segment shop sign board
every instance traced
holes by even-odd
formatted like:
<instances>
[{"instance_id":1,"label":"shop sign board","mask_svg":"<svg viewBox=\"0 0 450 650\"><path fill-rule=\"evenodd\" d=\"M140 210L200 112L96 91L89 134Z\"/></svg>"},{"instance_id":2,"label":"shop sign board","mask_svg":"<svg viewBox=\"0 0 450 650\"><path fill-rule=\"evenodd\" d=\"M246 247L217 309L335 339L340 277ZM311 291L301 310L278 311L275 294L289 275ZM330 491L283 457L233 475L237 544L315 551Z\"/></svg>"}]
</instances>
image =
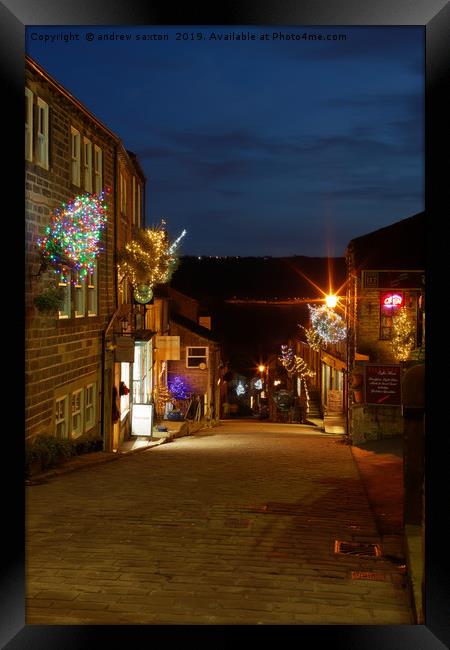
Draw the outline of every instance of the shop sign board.
<instances>
[{"instance_id":1,"label":"shop sign board","mask_svg":"<svg viewBox=\"0 0 450 650\"><path fill-rule=\"evenodd\" d=\"M401 405L401 369L400 365L394 364L365 364L365 403L375 405Z\"/></svg>"},{"instance_id":2,"label":"shop sign board","mask_svg":"<svg viewBox=\"0 0 450 650\"><path fill-rule=\"evenodd\" d=\"M151 437L153 428L153 404L133 404L132 413L132 436L141 436Z\"/></svg>"},{"instance_id":3,"label":"shop sign board","mask_svg":"<svg viewBox=\"0 0 450 650\"><path fill-rule=\"evenodd\" d=\"M166 336L160 335L155 337L155 343L157 359L161 361L174 360L180 360L180 336Z\"/></svg>"}]
</instances>

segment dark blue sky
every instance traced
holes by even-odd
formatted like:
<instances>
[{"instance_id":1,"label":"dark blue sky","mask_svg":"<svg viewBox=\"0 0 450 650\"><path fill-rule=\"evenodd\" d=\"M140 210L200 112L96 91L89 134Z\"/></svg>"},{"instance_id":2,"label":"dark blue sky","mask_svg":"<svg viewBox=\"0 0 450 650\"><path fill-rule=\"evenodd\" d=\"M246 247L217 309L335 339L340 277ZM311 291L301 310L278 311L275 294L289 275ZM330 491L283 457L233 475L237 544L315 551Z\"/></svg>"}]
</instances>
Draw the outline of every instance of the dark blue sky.
<instances>
[{"instance_id":1,"label":"dark blue sky","mask_svg":"<svg viewBox=\"0 0 450 650\"><path fill-rule=\"evenodd\" d=\"M154 224L164 217L173 238L184 228L188 230L180 253L196 255L343 255L349 240L424 210L424 29L420 27L235 27L182 27L27 27L27 52L120 137L127 148L137 153L148 180L147 224ZM346 34L347 40L259 40L259 35L276 33L304 35ZM257 34L257 41L210 40L210 34L239 34L243 31ZM131 34L131 41L99 41L98 35ZM201 33L203 40L176 41L176 32ZM136 35L169 34L169 41L136 40ZM63 42L61 36L77 33L79 41ZM88 32L94 34L93 42L85 40ZM58 35L52 42L38 39Z\"/></svg>"}]
</instances>

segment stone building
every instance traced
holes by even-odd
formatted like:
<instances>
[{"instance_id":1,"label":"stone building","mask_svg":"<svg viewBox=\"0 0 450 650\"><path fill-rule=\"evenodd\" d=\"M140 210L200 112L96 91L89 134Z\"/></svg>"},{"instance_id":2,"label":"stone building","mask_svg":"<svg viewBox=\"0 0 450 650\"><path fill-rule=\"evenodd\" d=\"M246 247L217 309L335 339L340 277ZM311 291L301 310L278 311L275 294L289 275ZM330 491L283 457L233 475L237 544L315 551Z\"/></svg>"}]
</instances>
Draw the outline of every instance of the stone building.
<instances>
[{"instance_id":1,"label":"stone building","mask_svg":"<svg viewBox=\"0 0 450 650\"><path fill-rule=\"evenodd\" d=\"M25 302L26 313L25 352L25 371L26 391L25 422L26 440L31 441L37 434L47 434L66 439L75 439L87 436L102 436L105 449L116 448L128 424L121 418L122 427L114 433L113 412L114 391L122 380L122 367L116 360L111 339L126 329L120 319L131 311L131 299L125 288L120 290L115 268L118 249L142 223L145 179L134 155L126 151L120 139L30 57L26 57L25 98L25 208L26 237ZM107 222L101 236L99 253L94 270L84 278L72 268L60 266L58 275L53 268L42 269L37 242L44 234L54 210L86 193L98 194L109 187L106 197ZM43 306L42 298L56 291L60 294L61 302ZM35 300L41 296L39 309Z\"/></svg>"},{"instance_id":2,"label":"stone building","mask_svg":"<svg viewBox=\"0 0 450 650\"><path fill-rule=\"evenodd\" d=\"M191 392L199 398L199 417L207 416L216 419L220 417L221 407L221 388L223 369L221 355L221 348L218 338L211 329L211 316L203 314L199 302L192 298L174 289L170 289L170 315L169 320L170 336L179 337L179 353L178 358L172 358L167 365L167 380L170 384L176 376L182 378L190 388Z\"/></svg>"},{"instance_id":3,"label":"stone building","mask_svg":"<svg viewBox=\"0 0 450 650\"><path fill-rule=\"evenodd\" d=\"M406 369L417 363L424 363L425 306L425 214L423 212L353 240L347 246L346 256L348 277L347 288L348 323L348 369L350 381L348 417L351 434L354 444L365 440L401 435L403 427L400 386L402 376ZM396 358L391 343L393 331L393 317L403 306L413 327L414 346L406 360L400 363ZM387 389L386 376L392 385Z\"/></svg>"}]
</instances>

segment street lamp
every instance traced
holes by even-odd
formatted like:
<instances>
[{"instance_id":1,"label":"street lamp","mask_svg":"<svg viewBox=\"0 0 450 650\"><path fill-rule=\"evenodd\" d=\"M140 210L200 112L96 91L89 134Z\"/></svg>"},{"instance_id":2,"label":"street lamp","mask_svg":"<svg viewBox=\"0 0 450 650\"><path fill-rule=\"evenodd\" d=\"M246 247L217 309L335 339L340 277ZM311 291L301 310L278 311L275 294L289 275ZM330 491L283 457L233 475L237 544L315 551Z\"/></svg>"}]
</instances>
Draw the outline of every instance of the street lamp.
<instances>
[{"instance_id":1,"label":"street lamp","mask_svg":"<svg viewBox=\"0 0 450 650\"><path fill-rule=\"evenodd\" d=\"M325 299L325 302L327 307L332 309L336 307L338 300L337 296L333 295L327 295Z\"/></svg>"}]
</instances>

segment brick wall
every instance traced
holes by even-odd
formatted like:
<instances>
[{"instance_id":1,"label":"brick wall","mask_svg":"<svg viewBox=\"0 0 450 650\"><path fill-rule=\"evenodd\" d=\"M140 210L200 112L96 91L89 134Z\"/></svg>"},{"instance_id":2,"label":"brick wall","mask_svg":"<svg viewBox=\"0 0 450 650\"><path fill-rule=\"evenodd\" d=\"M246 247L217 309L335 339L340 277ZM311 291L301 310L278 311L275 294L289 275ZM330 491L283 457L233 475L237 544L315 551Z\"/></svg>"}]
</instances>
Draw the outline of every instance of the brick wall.
<instances>
[{"instance_id":1,"label":"brick wall","mask_svg":"<svg viewBox=\"0 0 450 650\"><path fill-rule=\"evenodd\" d=\"M172 322L170 328L170 335L175 336L180 336L180 361L168 361L168 382L177 375L185 379L192 391L197 394L204 394L208 392L208 382L212 392L213 390L213 383L217 373L218 345L208 339L204 338L177 324ZM209 359L208 368L203 370L196 368L186 368L186 348L191 346L205 346L209 348Z\"/></svg>"},{"instance_id":2,"label":"brick wall","mask_svg":"<svg viewBox=\"0 0 450 650\"><path fill-rule=\"evenodd\" d=\"M363 354L369 355L370 361L378 363L396 363L389 340L380 340L380 294L384 292L379 289L360 289L358 297L357 332L357 351ZM417 318L416 311L415 292L406 292L405 295L411 295L412 304L408 311L414 323Z\"/></svg>"},{"instance_id":3,"label":"brick wall","mask_svg":"<svg viewBox=\"0 0 450 650\"><path fill-rule=\"evenodd\" d=\"M366 441L383 439L401 435L403 432L403 419L400 406L375 406L357 405L353 404L351 412L352 416L352 440L354 445Z\"/></svg>"},{"instance_id":4,"label":"brick wall","mask_svg":"<svg viewBox=\"0 0 450 650\"><path fill-rule=\"evenodd\" d=\"M26 162L25 169L26 275L25 297L26 313L26 350L25 359L26 403L25 407L26 437L34 437L37 433L54 433L54 398L64 392L64 387L71 390L93 380L97 385L97 432L100 415L101 359L101 333L115 308L114 269L114 191L108 197L108 223L102 237L98 268L98 316L59 321L57 314L45 315L34 308L33 298L50 284L52 274L48 272L38 274L40 263L35 240L43 233L53 210L83 191L83 174L80 188L71 184L71 125L103 150L103 186L115 188L115 139L29 64L26 71L26 86L34 93L34 103L37 95L49 105L49 170L44 169L33 162Z\"/></svg>"}]
</instances>

